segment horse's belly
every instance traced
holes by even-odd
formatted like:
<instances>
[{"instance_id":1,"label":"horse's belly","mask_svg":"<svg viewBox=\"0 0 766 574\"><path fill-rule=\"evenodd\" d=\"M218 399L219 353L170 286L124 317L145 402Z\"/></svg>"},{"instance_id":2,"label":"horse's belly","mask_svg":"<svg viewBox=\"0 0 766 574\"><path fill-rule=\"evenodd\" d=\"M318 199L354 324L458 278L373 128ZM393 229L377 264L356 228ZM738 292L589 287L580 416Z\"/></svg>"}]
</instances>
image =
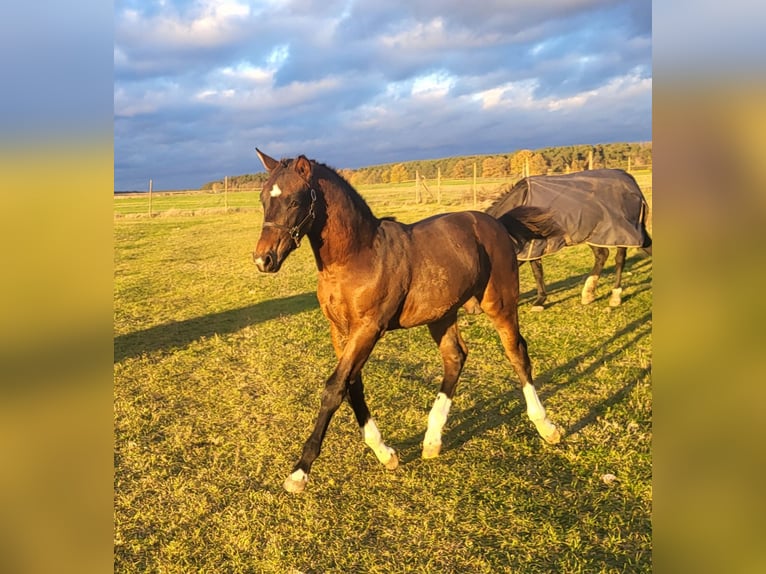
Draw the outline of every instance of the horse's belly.
<instances>
[{"instance_id":1,"label":"horse's belly","mask_svg":"<svg viewBox=\"0 0 766 574\"><path fill-rule=\"evenodd\" d=\"M411 291L405 299L398 321L401 327L406 328L433 323L448 314L455 311L470 298L470 294L458 292L457 290L442 286L441 288L436 287L431 291Z\"/></svg>"}]
</instances>

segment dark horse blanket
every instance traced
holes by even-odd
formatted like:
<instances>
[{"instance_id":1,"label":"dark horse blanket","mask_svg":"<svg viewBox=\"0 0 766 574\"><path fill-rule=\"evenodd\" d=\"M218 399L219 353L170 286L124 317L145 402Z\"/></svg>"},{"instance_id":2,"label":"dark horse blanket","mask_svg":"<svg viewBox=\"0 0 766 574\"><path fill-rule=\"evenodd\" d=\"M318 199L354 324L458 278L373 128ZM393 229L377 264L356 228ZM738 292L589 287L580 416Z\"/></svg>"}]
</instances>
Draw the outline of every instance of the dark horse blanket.
<instances>
[{"instance_id":1,"label":"dark horse blanket","mask_svg":"<svg viewBox=\"0 0 766 574\"><path fill-rule=\"evenodd\" d=\"M639 186L631 175L619 169L601 169L554 176L531 176L523 179L504 192L486 212L498 218L513 208L521 205L538 207L553 214L556 221L564 231L564 235L540 239L533 239L518 246L518 260L533 260L557 251L563 247L583 243L605 247L642 247L647 240L644 222L647 205Z\"/></svg>"}]
</instances>

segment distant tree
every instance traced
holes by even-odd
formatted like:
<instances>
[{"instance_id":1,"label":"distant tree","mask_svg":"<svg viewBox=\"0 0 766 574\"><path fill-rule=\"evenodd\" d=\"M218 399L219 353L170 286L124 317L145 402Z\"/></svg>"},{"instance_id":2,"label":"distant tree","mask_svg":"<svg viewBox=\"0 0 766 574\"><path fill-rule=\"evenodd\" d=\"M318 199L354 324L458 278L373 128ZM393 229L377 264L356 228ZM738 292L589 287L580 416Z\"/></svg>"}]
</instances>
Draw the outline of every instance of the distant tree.
<instances>
[{"instance_id":1,"label":"distant tree","mask_svg":"<svg viewBox=\"0 0 766 574\"><path fill-rule=\"evenodd\" d=\"M511 174L515 177L523 177L526 175L537 175L546 174L548 170L548 165L542 154L533 152L529 150L521 150L513 155L510 161ZM528 165L529 173L524 173Z\"/></svg>"},{"instance_id":2,"label":"distant tree","mask_svg":"<svg viewBox=\"0 0 766 574\"><path fill-rule=\"evenodd\" d=\"M343 168L345 169L339 169L338 172L344 179L350 183L354 173L354 170L347 168Z\"/></svg>"},{"instance_id":3,"label":"distant tree","mask_svg":"<svg viewBox=\"0 0 766 574\"><path fill-rule=\"evenodd\" d=\"M451 172L451 176L454 178L460 179L468 177L472 174L472 164L463 159L459 159L453 166Z\"/></svg>"},{"instance_id":4,"label":"distant tree","mask_svg":"<svg viewBox=\"0 0 766 574\"><path fill-rule=\"evenodd\" d=\"M390 178L391 183L400 183L408 179L408 173L403 163L395 164L391 169Z\"/></svg>"},{"instance_id":5,"label":"distant tree","mask_svg":"<svg viewBox=\"0 0 766 574\"><path fill-rule=\"evenodd\" d=\"M354 170L350 177L347 180L352 186L357 187L362 185L366 183L366 171L361 169L357 170Z\"/></svg>"},{"instance_id":6,"label":"distant tree","mask_svg":"<svg viewBox=\"0 0 766 574\"><path fill-rule=\"evenodd\" d=\"M493 178L506 177L509 173L510 166L508 160L502 156L491 156L485 158L482 162L482 177L488 177Z\"/></svg>"},{"instance_id":7,"label":"distant tree","mask_svg":"<svg viewBox=\"0 0 766 574\"><path fill-rule=\"evenodd\" d=\"M512 176L517 178L523 176L525 159L529 162L530 174L563 173L587 169L589 151L593 150L594 168L602 167L627 169L629 157L633 169L644 169L652 166L652 141L627 143L589 144L543 148L535 150L521 150L511 155L451 157L431 160L416 160L410 162L338 170L354 186L373 183L398 183L414 178L415 171L430 180L435 178L439 168L443 178L467 179L473 177L473 166L476 161L480 177ZM229 190L259 190L269 176L264 172L235 176L229 176ZM206 182L201 188L206 190L223 189L224 180ZM503 161L503 167L499 168L499 161Z\"/></svg>"}]
</instances>

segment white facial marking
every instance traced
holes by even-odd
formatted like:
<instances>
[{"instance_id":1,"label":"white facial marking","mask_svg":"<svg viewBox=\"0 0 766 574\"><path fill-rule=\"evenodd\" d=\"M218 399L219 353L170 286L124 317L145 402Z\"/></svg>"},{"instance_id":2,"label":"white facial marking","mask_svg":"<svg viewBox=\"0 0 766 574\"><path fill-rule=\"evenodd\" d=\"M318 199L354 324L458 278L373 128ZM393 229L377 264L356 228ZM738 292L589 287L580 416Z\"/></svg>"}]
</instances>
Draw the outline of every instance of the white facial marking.
<instances>
[{"instance_id":1,"label":"white facial marking","mask_svg":"<svg viewBox=\"0 0 766 574\"><path fill-rule=\"evenodd\" d=\"M270 192L270 196L273 197L277 197L281 195L282 191L277 184L274 184Z\"/></svg>"},{"instance_id":2,"label":"white facial marking","mask_svg":"<svg viewBox=\"0 0 766 574\"><path fill-rule=\"evenodd\" d=\"M255 264L260 268L262 268L264 263L262 257L258 257L255 261Z\"/></svg>"},{"instance_id":3,"label":"white facial marking","mask_svg":"<svg viewBox=\"0 0 766 574\"><path fill-rule=\"evenodd\" d=\"M437 396L428 418L428 426L423 444L430 445L441 444L441 435L443 427L446 422L452 401L445 394L440 392Z\"/></svg>"}]
</instances>

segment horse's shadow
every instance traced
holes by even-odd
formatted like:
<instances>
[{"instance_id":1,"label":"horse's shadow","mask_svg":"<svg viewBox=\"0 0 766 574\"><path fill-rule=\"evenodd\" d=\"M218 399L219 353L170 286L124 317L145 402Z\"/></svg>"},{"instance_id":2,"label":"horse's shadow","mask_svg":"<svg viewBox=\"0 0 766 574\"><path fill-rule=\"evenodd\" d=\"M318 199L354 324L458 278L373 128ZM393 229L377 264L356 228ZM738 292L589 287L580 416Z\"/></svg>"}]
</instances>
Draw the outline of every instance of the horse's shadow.
<instances>
[{"instance_id":1,"label":"horse's shadow","mask_svg":"<svg viewBox=\"0 0 766 574\"><path fill-rule=\"evenodd\" d=\"M455 409L451 414L444 432L442 453L461 448L472 439L505 424L518 425L531 436L536 435L534 427L527 423L525 402L514 379L504 392L481 401L464 410ZM630 323L600 344L537 376L535 381L542 402L550 397L594 373L604 364L619 357L639 340L650 333L650 312ZM650 374L651 368L647 365L608 397L590 405L587 413L563 429L563 439L577 433L592 423L610 408L624 400L634 388ZM417 460L420 456L424 431L398 442L399 457L403 465ZM605 354L604 348L619 340L620 344ZM574 367L584 363L590 363L582 371ZM509 403L518 403L509 409Z\"/></svg>"},{"instance_id":2,"label":"horse's shadow","mask_svg":"<svg viewBox=\"0 0 766 574\"><path fill-rule=\"evenodd\" d=\"M244 307L180 321L168 323L114 337L114 363L146 353L183 347L196 340L206 336L236 332L245 327L286 315L292 315L318 308L318 303L315 292L308 292L276 299L268 300Z\"/></svg>"}]
</instances>

